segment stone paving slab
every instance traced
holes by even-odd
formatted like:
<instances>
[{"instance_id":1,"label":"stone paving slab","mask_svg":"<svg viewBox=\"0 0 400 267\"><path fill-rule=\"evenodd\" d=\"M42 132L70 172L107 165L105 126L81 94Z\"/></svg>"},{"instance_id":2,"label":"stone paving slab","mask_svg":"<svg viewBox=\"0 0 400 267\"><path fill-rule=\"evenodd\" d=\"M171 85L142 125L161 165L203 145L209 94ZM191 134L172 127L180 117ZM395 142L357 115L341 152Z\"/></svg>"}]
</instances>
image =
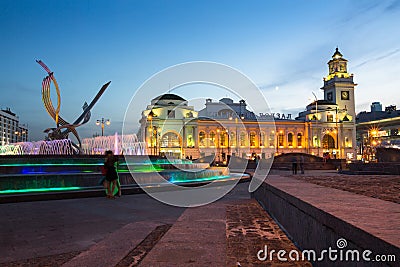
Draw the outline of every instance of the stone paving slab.
<instances>
[{"instance_id":1,"label":"stone paving slab","mask_svg":"<svg viewBox=\"0 0 400 267\"><path fill-rule=\"evenodd\" d=\"M226 224L227 246L227 255L226 266L236 266L239 264L244 267L261 266L311 266L310 262L304 261L283 261L279 261L275 254L271 261L268 257L265 261L258 259L257 255L260 250L264 250L266 245L269 251L274 250L276 251L283 250L288 253L293 250L301 254L301 251L289 240L287 236L259 204L254 200L248 200L240 203L230 204L226 205ZM259 255L264 258L264 252Z\"/></svg>"},{"instance_id":2,"label":"stone paving slab","mask_svg":"<svg viewBox=\"0 0 400 267\"><path fill-rule=\"evenodd\" d=\"M142 261L139 266L147 267L148 266L161 266L165 267L172 266L225 266L226 245L225 224L225 206L221 203L217 203L205 206L187 209L174 224L171 228Z\"/></svg>"},{"instance_id":3,"label":"stone paving slab","mask_svg":"<svg viewBox=\"0 0 400 267\"><path fill-rule=\"evenodd\" d=\"M156 228L137 246L126 255L115 267L124 267L128 266L132 267L134 266L138 266L139 264L147 254L155 245L170 228L173 225L161 225Z\"/></svg>"},{"instance_id":4,"label":"stone paving slab","mask_svg":"<svg viewBox=\"0 0 400 267\"><path fill-rule=\"evenodd\" d=\"M64 253L54 255L39 257L31 259L28 259L10 262L4 263L0 263L0 267L26 267L47 266L59 266L67 262L81 253L81 251L76 251L72 252Z\"/></svg>"},{"instance_id":5,"label":"stone paving slab","mask_svg":"<svg viewBox=\"0 0 400 267\"><path fill-rule=\"evenodd\" d=\"M300 252L279 227L254 199L241 199L239 200L226 200L200 207L187 209L170 229L148 254L139 265L144 267L153 266L231 266L312 266L309 262L304 261L294 262L280 262L275 258L271 261L260 261L257 257L257 252L266 245L275 250L285 249L287 251L295 250Z\"/></svg>"},{"instance_id":6,"label":"stone paving slab","mask_svg":"<svg viewBox=\"0 0 400 267\"><path fill-rule=\"evenodd\" d=\"M109 266L114 266L118 264L122 258L123 258L143 240L149 234L160 224L148 222L138 222L125 225L120 229L112 233L105 238L63 265L63 267L76 267Z\"/></svg>"}]
</instances>

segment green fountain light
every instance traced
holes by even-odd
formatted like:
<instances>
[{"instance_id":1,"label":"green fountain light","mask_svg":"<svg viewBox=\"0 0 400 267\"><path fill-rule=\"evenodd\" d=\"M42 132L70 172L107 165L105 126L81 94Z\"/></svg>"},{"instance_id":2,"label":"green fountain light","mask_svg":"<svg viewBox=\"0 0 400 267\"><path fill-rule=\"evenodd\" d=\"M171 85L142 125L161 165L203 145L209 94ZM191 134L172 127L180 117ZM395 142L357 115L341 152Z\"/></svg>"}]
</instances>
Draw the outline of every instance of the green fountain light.
<instances>
[{"instance_id":1,"label":"green fountain light","mask_svg":"<svg viewBox=\"0 0 400 267\"><path fill-rule=\"evenodd\" d=\"M29 193L44 192L63 191L67 191L83 189L80 187L55 187L53 188L45 188L27 189L8 190L4 190L0 191L0 194L7 194L24 193Z\"/></svg>"}]
</instances>

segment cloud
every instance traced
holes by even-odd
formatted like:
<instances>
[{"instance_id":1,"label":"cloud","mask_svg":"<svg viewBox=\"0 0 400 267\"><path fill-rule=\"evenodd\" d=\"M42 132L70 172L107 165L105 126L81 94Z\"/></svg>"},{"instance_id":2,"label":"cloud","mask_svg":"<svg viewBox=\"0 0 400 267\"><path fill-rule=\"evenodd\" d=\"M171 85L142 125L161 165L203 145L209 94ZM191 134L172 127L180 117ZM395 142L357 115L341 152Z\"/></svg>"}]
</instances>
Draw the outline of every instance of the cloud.
<instances>
[{"instance_id":1,"label":"cloud","mask_svg":"<svg viewBox=\"0 0 400 267\"><path fill-rule=\"evenodd\" d=\"M400 48L395 49L387 53L376 57L365 61L358 64L354 66L353 65L353 69L356 69L364 65L374 62L379 61L394 55L400 52Z\"/></svg>"},{"instance_id":2,"label":"cloud","mask_svg":"<svg viewBox=\"0 0 400 267\"><path fill-rule=\"evenodd\" d=\"M390 12L394 12L400 10L400 0L394 0L393 2L388 5L385 9L385 11Z\"/></svg>"}]
</instances>

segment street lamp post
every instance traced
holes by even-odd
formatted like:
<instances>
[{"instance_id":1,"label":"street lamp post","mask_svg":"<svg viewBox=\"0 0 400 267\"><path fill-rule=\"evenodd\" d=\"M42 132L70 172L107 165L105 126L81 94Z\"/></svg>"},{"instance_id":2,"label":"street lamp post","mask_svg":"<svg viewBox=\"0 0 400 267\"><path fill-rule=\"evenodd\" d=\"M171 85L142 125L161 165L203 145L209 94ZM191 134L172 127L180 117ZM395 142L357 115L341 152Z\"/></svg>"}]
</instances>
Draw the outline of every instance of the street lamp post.
<instances>
[{"instance_id":1,"label":"street lamp post","mask_svg":"<svg viewBox=\"0 0 400 267\"><path fill-rule=\"evenodd\" d=\"M218 157L218 162L220 162L220 153L219 149L220 145L220 130L221 129L217 128L217 152L216 150Z\"/></svg>"},{"instance_id":2,"label":"street lamp post","mask_svg":"<svg viewBox=\"0 0 400 267\"><path fill-rule=\"evenodd\" d=\"M227 150L227 159L229 155L230 158L230 134L229 129L226 129L227 139L227 147L228 145Z\"/></svg>"},{"instance_id":3,"label":"street lamp post","mask_svg":"<svg viewBox=\"0 0 400 267\"><path fill-rule=\"evenodd\" d=\"M153 151L153 138L154 134L153 129L152 118L153 120L153 112L151 111L148 116L147 118L150 122L150 134L151 132L150 139L150 152L152 155Z\"/></svg>"},{"instance_id":4,"label":"street lamp post","mask_svg":"<svg viewBox=\"0 0 400 267\"><path fill-rule=\"evenodd\" d=\"M317 127L315 127L317 131L316 130L317 138L316 142L317 148L317 156L319 156L319 136L317 124L318 119L317 115L318 117L318 100L316 95L313 91L312 93L315 98L315 120L316 124L315 126ZM312 138L312 143L314 143L314 138L313 133L311 130Z\"/></svg>"},{"instance_id":5,"label":"street lamp post","mask_svg":"<svg viewBox=\"0 0 400 267\"><path fill-rule=\"evenodd\" d=\"M101 120L97 120L96 123L97 126L101 126L102 133L101 136L104 136L104 129L105 125L109 126L111 122L109 121L111 120L102 118Z\"/></svg>"},{"instance_id":6,"label":"street lamp post","mask_svg":"<svg viewBox=\"0 0 400 267\"><path fill-rule=\"evenodd\" d=\"M236 157L240 157L239 152L239 144L238 129L238 125L237 127L238 122L238 118L236 116L235 121L235 147Z\"/></svg>"},{"instance_id":7,"label":"street lamp post","mask_svg":"<svg viewBox=\"0 0 400 267\"><path fill-rule=\"evenodd\" d=\"M157 155L160 156L161 154L161 131L162 131L161 127L157 127L156 135L157 133L156 140L156 144L158 151Z\"/></svg>"},{"instance_id":8,"label":"street lamp post","mask_svg":"<svg viewBox=\"0 0 400 267\"><path fill-rule=\"evenodd\" d=\"M153 126L152 129L152 138L153 136L155 143L154 141L153 148L153 155L157 155L158 145L158 131L160 128L156 126Z\"/></svg>"}]
</instances>

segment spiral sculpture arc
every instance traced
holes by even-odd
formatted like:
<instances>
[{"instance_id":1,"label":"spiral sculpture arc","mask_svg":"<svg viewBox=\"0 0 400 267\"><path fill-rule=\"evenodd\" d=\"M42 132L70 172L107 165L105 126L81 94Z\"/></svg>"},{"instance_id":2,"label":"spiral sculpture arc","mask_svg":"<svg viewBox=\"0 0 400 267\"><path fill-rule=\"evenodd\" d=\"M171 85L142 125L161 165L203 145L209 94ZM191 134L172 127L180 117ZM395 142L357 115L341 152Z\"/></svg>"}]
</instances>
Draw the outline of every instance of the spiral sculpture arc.
<instances>
[{"instance_id":1,"label":"spiral sculpture arc","mask_svg":"<svg viewBox=\"0 0 400 267\"><path fill-rule=\"evenodd\" d=\"M68 138L69 133L72 133L76 138L79 144L78 150L81 150L81 141L77 132L76 128L86 123L90 120L91 115L90 110L98 100L107 88L111 82L104 84L95 97L89 105L85 102L83 106L83 113L72 123L70 123L65 120L59 115L60 111L61 99L59 87L57 82L52 71L40 60L35 61L49 74L43 79L42 86L42 100L45 108L48 113L56 123L56 128L49 128L43 131L48 134L48 140L62 140ZM58 107L54 108L50 95L50 88L52 81L55 87L57 95L57 106Z\"/></svg>"}]
</instances>

